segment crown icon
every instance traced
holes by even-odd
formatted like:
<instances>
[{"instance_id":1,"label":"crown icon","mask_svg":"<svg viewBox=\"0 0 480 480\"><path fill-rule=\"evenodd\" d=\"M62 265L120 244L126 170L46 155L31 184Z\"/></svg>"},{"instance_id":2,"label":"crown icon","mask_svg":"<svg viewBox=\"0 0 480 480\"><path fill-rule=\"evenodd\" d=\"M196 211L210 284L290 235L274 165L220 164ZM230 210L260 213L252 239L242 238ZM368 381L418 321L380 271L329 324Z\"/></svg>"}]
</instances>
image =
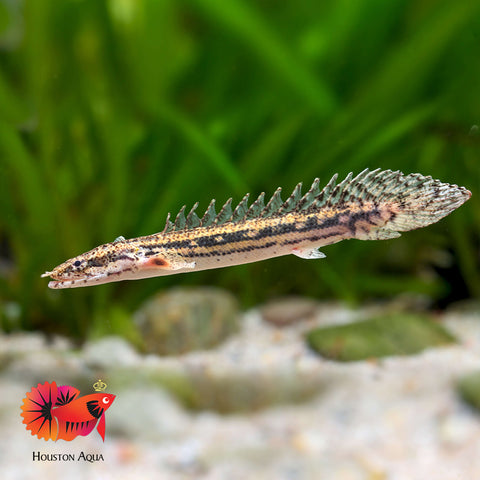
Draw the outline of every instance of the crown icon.
<instances>
[{"instance_id":1,"label":"crown icon","mask_svg":"<svg viewBox=\"0 0 480 480\"><path fill-rule=\"evenodd\" d=\"M102 392L106 389L107 385L108 384L104 383L100 378L93 386L94 390L98 392Z\"/></svg>"}]
</instances>

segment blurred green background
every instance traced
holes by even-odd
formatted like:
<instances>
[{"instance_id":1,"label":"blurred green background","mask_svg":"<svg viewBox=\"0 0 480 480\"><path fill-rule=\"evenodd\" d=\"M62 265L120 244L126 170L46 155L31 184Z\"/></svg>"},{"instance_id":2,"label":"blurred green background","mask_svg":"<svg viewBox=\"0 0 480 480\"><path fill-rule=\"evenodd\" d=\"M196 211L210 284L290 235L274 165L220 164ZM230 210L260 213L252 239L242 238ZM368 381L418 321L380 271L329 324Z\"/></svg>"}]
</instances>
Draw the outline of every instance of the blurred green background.
<instances>
[{"instance_id":1,"label":"blurred green background","mask_svg":"<svg viewBox=\"0 0 480 480\"><path fill-rule=\"evenodd\" d=\"M32 329L63 333L78 338L127 329L131 312L153 292L174 285L218 285L235 292L245 308L279 295L292 294L357 302L407 293L427 295L441 309L453 301L480 296L479 250L480 216L479 200L480 104L480 3L454 0L299 0L295 1L147 0L3 1L0 5L0 301L2 330ZM287 257L233 268L80 289L51 291L40 274L71 257L122 235L128 238L161 231L167 213L200 200L200 212L213 199L239 201L246 192L271 194L280 185L287 195L299 180L307 186L319 175L324 185L334 173L359 172L368 166L419 172L468 187L474 195L465 206L434 226L402 235L401 239L379 242L351 241L325 248L327 259L313 262Z\"/></svg>"}]
</instances>

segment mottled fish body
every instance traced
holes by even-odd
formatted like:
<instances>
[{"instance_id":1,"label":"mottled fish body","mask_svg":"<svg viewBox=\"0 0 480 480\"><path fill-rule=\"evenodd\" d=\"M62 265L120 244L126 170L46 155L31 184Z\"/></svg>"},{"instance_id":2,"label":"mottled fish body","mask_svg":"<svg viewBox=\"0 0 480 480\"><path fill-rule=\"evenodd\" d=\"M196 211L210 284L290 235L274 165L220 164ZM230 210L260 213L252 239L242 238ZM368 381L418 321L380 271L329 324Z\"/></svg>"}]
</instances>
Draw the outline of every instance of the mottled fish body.
<instances>
[{"instance_id":1,"label":"mottled fish body","mask_svg":"<svg viewBox=\"0 0 480 480\"><path fill-rule=\"evenodd\" d=\"M318 178L306 194L301 195L301 184L297 185L288 199L282 202L280 187L265 206L263 193L249 206L247 194L233 211L230 198L217 215L213 199L201 220L195 213L198 202L185 217L183 206L173 223L168 215L164 230L156 234L126 240L122 237L69 260L43 275L52 277L49 288L68 288L102 284L116 281L137 279L217 268L254 262L291 253L307 260L326 256L317 249L346 239L377 240L396 238L403 232L423 227L436 222L452 212L470 198L471 193L463 187L447 184L420 174L405 175L398 171L366 169L353 179L350 173L340 184L336 183L337 175L320 191Z\"/></svg>"}]
</instances>

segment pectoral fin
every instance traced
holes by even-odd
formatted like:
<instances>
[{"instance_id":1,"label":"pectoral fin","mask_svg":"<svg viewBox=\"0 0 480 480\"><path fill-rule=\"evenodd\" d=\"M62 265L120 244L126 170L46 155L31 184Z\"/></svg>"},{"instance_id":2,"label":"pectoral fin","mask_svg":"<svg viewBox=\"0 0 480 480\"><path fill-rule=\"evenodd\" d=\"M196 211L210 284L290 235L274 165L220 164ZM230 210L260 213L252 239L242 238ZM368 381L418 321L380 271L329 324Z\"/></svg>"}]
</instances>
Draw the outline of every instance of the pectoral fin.
<instances>
[{"instance_id":1,"label":"pectoral fin","mask_svg":"<svg viewBox=\"0 0 480 480\"><path fill-rule=\"evenodd\" d=\"M196 263L187 261L179 255L175 254L163 253L164 252L146 257L141 261L140 266L141 269L164 269L171 270L188 269L192 269L196 267Z\"/></svg>"},{"instance_id":2,"label":"pectoral fin","mask_svg":"<svg viewBox=\"0 0 480 480\"><path fill-rule=\"evenodd\" d=\"M299 248L295 248L292 250L292 254L304 259L315 259L324 258L327 256L326 255L318 250L318 248L305 248L303 249Z\"/></svg>"}]
</instances>

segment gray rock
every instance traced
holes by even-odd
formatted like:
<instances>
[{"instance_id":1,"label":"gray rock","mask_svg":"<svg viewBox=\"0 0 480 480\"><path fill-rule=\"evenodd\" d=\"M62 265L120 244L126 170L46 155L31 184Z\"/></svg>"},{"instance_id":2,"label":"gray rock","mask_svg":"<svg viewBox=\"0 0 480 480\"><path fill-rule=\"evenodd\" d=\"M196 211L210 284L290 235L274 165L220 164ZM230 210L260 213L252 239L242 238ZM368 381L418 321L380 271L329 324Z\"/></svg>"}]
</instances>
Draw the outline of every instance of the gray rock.
<instances>
[{"instance_id":1,"label":"gray rock","mask_svg":"<svg viewBox=\"0 0 480 480\"><path fill-rule=\"evenodd\" d=\"M319 307L319 303L312 299L292 296L274 300L267 303L260 308L260 313L265 321L279 327L291 325L295 323L313 318L317 312Z\"/></svg>"},{"instance_id":2,"label":"gray rock","mask_svg":"<svg viewBox=\"0 0 480 480\"><path fill-rule=\"evenodd\" d=\"M173 355L201 349L207 349L223 341L238 329L238 305L234 297L228 292L221 289L208 287L199 288L177 288L157 295L143 305L135 315L135 320L143 340L143 347L146 352L164 355Z\"/></svg>"},{"instance_id":3,"label":"gray rock","mask_svg":"<svg viewBox=\"0 0 480 480\"><path fill-rule=\"evenodd\" d=\"M187 413L182 410L174 399L164 390L146 382L144 386L136 385L132 388L116 390L115 407L108 412L110 431L111 435L127 438L139 438L143 441L156 441L174 438L188 433L189 422Z\"/></svg>"},{"instance_id":4,"label":"gray rock","mask_svg":"<svg viewBox=\"0 0 480 480\"><path fill-rule=\"evenodd\" d=\"M139 356L127 341L119 337L106 337L96 341L92 341L85 344L83 350L83 358L85 363L92 368L107 369L117 369L120 367L130 367L138 364L140 360Z\"/></svg>"}]
</instances>

